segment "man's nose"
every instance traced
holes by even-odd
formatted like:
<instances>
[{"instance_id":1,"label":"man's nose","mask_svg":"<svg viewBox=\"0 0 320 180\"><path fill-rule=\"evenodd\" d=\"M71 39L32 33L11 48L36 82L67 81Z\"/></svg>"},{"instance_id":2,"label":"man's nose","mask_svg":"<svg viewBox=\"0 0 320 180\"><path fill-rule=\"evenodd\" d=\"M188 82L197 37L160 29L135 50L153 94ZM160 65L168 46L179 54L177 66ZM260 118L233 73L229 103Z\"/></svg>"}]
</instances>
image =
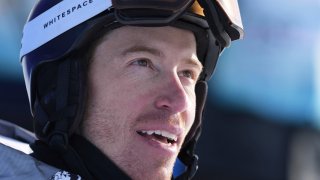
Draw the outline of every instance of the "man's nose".
<instances>
[{"instance_id":1,"label":"man's nose","mask_svg":"<svg viewBox=\"0 0 320 180\"><path fill-rule=\"evenodd\" d=\"M167 75L165 79L162 82L161 88L158 90L159 94L156 99L155 104L156 108L168 110L172 113L177 113L185 111L188 108L189 104L189 98L187 93L178 76L179 75Z\"/></svg>"}]
</instances>

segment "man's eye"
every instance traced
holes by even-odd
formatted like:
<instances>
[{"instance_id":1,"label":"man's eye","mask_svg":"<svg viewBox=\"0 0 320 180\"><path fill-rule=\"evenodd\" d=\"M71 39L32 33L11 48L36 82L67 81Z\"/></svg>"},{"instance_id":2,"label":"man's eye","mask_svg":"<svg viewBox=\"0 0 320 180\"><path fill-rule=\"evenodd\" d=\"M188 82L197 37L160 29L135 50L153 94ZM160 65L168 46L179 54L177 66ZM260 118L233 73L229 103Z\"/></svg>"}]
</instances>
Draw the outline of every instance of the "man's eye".
<instances>
[{"instance_id":1,"label":"man's eye","mask_svg":"<svg viewBox=\"0 0 320 180\"><path fill-rule=\"evenodd\" d=\"M194 78L194 76L193 72L192 72L188 70L184 71L182 71L181 74L182 76L192 79Z\"/></svg>"},{"instance_id":2,"label":"man's eye","mask_svg":"<svg viewBox=\"0 0 320 180\"><path fill-rule=\"evenodd\" d=\"M131 64L135 65L147 67L151 67L151 63L150 60L146 59L139 59L137 60L136 60Z\"/></svg>"}]
</instances>

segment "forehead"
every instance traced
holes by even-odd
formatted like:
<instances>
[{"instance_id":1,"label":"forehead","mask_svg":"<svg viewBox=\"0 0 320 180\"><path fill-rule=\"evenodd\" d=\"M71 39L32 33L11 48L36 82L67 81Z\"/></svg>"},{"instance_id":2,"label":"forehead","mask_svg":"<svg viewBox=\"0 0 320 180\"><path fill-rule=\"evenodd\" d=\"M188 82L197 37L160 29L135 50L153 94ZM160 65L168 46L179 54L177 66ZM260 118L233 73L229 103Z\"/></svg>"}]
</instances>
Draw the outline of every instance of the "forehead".
<instances>
[{"instance_id":1,"label":"forehead","mask_svg":"<svg viewBox=\"0 0 320 180\"><path fill-rule=\"evenodd\" d=\"M141 46L146 46L156 48L161 48L164 46L168 46L168 43L172 48L187 49L191 50L196 52L196 42L194 34L191 31L173 27L169 26L159 27L144 27L128 26L124 26L113 30L110 32L102 39L102 43L107 43L118 49L125 49L134 44Z\"/></svg>"}]
</instances>

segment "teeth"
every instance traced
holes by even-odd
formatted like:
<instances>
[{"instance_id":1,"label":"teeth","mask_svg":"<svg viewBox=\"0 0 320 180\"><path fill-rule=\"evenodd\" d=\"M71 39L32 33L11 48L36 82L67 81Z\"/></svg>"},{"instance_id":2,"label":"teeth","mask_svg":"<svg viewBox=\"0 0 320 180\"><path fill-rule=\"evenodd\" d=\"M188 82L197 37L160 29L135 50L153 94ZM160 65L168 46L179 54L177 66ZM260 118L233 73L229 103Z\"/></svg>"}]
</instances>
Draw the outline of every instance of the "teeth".
<instances>
[{"instance_id":1,"label":"teeth","mask_svg":"<svg viewBox=\"0 0 320 180\"><path fill-rule=\"evenodd\" d=\"M176 141L177 139L177 137L175 135L165 131L162 131L161 134L163 136L168 138L168 139Z\"/></svg>"},{"instance_id":2,"label":"teeth","mask_svg":"<svg viewBox=\"0 0 320 180\"><path fill-rule=\"evenodd\" d=\"M149 135L151 135L155 132L150 131L145 132Z\"/></svg>"},{"instance_id":3,"label":"teeth","mask_svg":"<svg viewBox=\"0 0 320 180\"><path fill-rule=\"evenodd\" d=\"M150 135L155 134L160 135L169 139L169 140L176 141L177 141L177 136L166 131L156 130L151 130L149 131L141 131L142 133Z\"/></svg>"}]
</instances>

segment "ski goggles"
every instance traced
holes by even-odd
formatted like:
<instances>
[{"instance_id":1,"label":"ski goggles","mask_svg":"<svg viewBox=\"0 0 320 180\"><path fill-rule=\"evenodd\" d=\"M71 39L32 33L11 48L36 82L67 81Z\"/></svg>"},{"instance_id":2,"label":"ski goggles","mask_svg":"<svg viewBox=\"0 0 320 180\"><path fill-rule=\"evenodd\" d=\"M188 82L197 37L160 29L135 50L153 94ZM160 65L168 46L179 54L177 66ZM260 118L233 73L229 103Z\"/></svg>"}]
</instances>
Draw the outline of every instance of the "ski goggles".
<instances>
[{"instance_id":1,"label":"ski goggles","mask_svg":"<svg viewBox=\"0 0 320 180\"><path fill-rule=\"evenodd\" d=\"M29 53L58 36L72 28L107 10L114 10L117 21L123 24L130 25L148 25L152 26L169 25L182 15L188 11L206 19L213 34L222 47L228 47L232 40L241 39L243 36L243 28L237 0L149 0L64 0L49 9L28 22L24 27L23 36L21 44L20 59L25 55Z\"/></svg>"},{"instance_id":2,"label":"ski goggles","mask_svg":"<svg viewBox=\"0 0 320 180\"><path fill-rule=\"evenodd\" d=\"M243 27L241 17L237 0L167 0L111 0L115 9L117 20L124 24L137 25L145 24L148 25L162 25L169 24L179 17L187 11L194 13L206 19L214 35L224 48L230 45L231 40L241 39L243 36Z\"/></svg>"}]
</instances>

